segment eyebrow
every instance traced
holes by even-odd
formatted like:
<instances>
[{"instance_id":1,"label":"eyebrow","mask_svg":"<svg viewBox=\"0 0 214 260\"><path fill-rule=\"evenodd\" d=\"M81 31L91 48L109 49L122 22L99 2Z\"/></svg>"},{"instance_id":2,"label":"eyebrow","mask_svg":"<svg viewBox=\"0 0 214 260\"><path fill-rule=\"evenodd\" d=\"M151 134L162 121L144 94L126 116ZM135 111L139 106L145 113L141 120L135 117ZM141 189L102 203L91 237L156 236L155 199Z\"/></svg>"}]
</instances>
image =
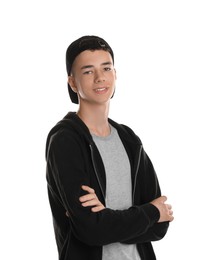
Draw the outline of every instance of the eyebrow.
<instances>
[{"instance_id":1,"label":"eyebrow","mask_svg":"<svg viewBox=\"0 0 214 260\"><path fill-rule=\"evenodd\" d=\"M94 67L94 65L84 65L86 66L82 66L81 69L82 71L82 69L86 69ZM112 65L112 62L105 62L101 64L101 66Z\"/></svg>"}]
</instances>

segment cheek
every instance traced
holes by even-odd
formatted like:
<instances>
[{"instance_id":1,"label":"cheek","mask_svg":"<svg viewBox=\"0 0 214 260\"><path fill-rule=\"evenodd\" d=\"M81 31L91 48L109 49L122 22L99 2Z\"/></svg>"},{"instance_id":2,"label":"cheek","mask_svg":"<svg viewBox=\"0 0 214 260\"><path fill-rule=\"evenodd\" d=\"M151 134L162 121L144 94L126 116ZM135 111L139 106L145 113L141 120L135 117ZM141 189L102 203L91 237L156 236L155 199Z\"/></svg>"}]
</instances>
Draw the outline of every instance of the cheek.
<instances>
[{"instance_id":1,"label":"cheek","mask_svg":"<svg viewBox=\"0 0 214 260\"><path fill-rule=\"evenodd\" d=\"M76 79L75 83L77 88L78 89L82 89L82 85L83 87L84 85L85 84L83 79L82 78Z\"/></svg>"},{"instance_id":2,"label":"cheek","mask_svg":"<svg viewBox=\"0 0 214 260\"><path fill-rule=\"evenodd\" d=\"M91 88L90 85L90 80L88 76L87 78L84 78L80 79L77 83L76 82L78 91L81 95L85 95L83 94L88 92L87 91Z\"/></svg>"},{"instance_id":3,"label":"cheek","mask_svg":"<svg viewBox=\"0 0 214 260\"><path fill-rule=\"evenodd\" d=\"M114 69L114 72L113 70L111 75L114 80L116 80L117 76L116 75L116 71Z\"/></svg>"},{"instance_id":4,"label":"cheek","mask_svg":"<svg viewBox=\"0 0 214 260\"><path fill-rule=\"evenodd\" d=\"M109 76L109 82L110 80L113 84L116 80L116 75L114 74L112 74L110 78Z\"/></svg>"}]
</instances>

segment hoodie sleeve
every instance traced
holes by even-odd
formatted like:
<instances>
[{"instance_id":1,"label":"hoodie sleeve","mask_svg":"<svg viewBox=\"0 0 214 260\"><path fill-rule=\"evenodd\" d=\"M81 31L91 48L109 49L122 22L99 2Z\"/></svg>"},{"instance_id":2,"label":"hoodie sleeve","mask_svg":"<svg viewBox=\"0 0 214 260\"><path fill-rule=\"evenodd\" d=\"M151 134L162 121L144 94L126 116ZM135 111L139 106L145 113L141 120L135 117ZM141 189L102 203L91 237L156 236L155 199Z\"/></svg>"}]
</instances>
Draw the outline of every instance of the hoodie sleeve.
<instances>
[{"instance_id":1,"label":"hoodie sleeve","mask_svg":"<svg viewBox=\"0 0 214 260\"><path fill-rule=\"evenodd\" d=\"M51 137L47 159L47 178L50 189L54 192L56 199L69 214L70 226L77 239L88 245L103 245L116 242L131 241L131 239L141 237L141 235L149 231L152 226L157 222L160 216L158 209L150 203L138 206L133 206L125 210L113 210L108 208L96 213L91 212L89 207L84 208L79 201L79 198L82 194L81 186L84 184L88 185L90 182L90 176L87 176L87 172L84 167L82 150L81 148L82 142L78 143L79 139L70 137L66 135L58 133Z\"/></svg>"},{"instance_id":2,"label":"hoodie sleeve","mask_svg":"<svg viewBox=\"0 0 214 260\"><path fill-rule=\"evenodd\" d=\"M151 227L144 233L138 236L128 240L122 242L125 244L133 244L144 243L148 242L161 240L166 234L169 226L169 222L165 222L161 223L156 223Z\"/></svg>"},{"instance_id":3,"label":"hoodie sleeve","mask_svg":"<svg viewBox=\"0 0 214 260\"><path fill-rule=\"evenodd\" d=\"M151 161L149 157L143 149L140 168L139 169L141 177L139 181L138 180L138 185L139 185L137 190L143 192L143 195L144 201L138 201L138 204L146 203L151 201L161 196L161 191L158 179L155 170ZM154 241L157 241L163 238L166 234L168 230L169 226L169 222L163 222L161 223L156 223L152 226L145 232L129 240L122 242L125 243L129 244L138 243L142 243Z\"/></svg>"}]
</instances>

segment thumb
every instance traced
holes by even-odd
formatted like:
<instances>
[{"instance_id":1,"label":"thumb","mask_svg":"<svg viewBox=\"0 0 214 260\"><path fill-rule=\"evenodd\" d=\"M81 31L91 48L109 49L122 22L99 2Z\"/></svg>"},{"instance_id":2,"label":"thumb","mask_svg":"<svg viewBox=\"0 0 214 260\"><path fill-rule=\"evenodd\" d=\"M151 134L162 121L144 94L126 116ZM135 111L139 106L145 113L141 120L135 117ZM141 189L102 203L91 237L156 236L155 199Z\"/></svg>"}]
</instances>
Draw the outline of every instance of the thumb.
<instances>
[{"instance_id":1,"label":"thumb","mask_svg":"<svg viewBox=\"0 0 214 260\"><path fill-rule=\"evenodd\" d=\"M163 204L167 199L167 197L165 196L161 196L160 199Z\"/></svg>"}]
</instances>

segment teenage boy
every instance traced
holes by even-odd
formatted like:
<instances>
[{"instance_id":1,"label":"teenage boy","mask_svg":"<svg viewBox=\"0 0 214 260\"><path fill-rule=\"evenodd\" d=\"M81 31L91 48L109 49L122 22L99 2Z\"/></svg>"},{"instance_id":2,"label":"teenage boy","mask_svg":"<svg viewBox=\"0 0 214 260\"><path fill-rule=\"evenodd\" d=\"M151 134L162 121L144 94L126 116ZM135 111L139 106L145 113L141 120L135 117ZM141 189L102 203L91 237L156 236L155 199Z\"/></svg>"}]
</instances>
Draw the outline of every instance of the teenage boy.
<instances>
[{"instance_id":1,"label":"teenage boy","mask_svg":"<svg viewBox=\"0 0 214 260\"><path fill-rule=\"evenodd\" d=\"M156 259L151 242L162 239L168 230L169 222L173 220L172 206L166 203L166 197L162 196L156 174L151 161L145 151L139 138L129 127L115 122L108 117L110 101L115 92L116 74L114 66L114 54L108 43L102 38L95 36L84 36L71 43L66 52L66 62L68 77L68 89L71 101L79 105L77 112L70 112L58 123L52 128L48 136L46 150L48 191L59 255L59 260L137 260L141 259L152 260Z\"/></svg>"}]
</instances>

